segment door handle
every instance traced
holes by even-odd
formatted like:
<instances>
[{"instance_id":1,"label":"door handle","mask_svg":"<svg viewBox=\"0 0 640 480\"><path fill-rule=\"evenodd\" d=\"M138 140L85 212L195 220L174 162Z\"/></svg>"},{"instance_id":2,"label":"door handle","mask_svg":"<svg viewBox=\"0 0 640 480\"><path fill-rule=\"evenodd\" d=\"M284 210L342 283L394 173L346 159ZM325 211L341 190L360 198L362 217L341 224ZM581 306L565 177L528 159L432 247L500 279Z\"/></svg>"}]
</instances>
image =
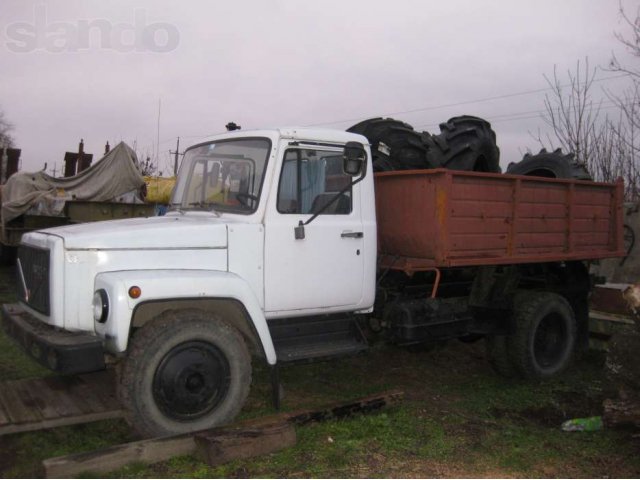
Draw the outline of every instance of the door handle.
<instances>
[{"instance_id":1,"label":"door handle","mask_svg":"<svg viewBox=\"0 0 640 480\"><path fill-rule=\"evenodd\" d=\"M344 231L346 232L342 232L341 237L344 238L363 238L363 232L352 232Z\"/></svg>"}]
</instances>

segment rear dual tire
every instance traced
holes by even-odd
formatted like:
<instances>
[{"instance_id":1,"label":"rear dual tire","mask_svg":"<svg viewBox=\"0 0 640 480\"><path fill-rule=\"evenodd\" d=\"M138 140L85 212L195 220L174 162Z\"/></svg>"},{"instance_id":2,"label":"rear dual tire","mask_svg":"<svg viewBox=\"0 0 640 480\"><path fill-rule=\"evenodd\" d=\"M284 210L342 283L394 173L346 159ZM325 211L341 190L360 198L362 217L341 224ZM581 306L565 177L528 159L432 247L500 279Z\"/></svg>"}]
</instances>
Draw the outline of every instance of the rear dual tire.
<instances>
[{"instance_id":1,"label":"rear dual tire","mask_svg":"<svg viewBox=\"0 0 640 480\"><path fill-rule=\"evenodd\" d=\"M505 377L519 377L529 379L545 379L560 373L569 365L575 348L577 332L576 321L572 307L564 297L550 292L535 292L521 292L516 295L512 319L513 332L506 335L495 335L486 338L487 358L495 371Z\"/></svg>"}]
</instances>

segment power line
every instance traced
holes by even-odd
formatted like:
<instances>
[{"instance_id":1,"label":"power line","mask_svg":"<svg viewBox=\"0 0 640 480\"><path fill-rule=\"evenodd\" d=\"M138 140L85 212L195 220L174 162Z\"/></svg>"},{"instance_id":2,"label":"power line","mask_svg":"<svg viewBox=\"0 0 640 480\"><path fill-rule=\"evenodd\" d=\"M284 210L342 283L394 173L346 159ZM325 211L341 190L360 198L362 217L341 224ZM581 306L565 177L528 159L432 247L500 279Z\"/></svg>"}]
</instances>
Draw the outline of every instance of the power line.
<instances>
[{"instance_id":1,"label":"power line","mask_svg":"<svg viewBox=\"0 0 640 480\"><path fill-rule=\"evenodd\" d=\"M384 113L377 115L383 117L407 114L448 108L509 98L545 92L553 89L553 87L543 88L523 91L471 100L439 105L430 106L408 110ZM535 118L546 111L544 110L535 110L537 111L524 112L486 117L485 118L496 123L509 120L519 120ZM349 122L355 122L363 120L364 116L355 118L345 119L327 122L302 125L306 127L312 127L330 125ZM594 83L608 81L627 77L631 74L626 73L624 74L611 76L593 80ZM216 134L216 133L202 135L181 135L182 139L191 138L205 138ZM159 142L161 144L173 142L176 137L167 138ZM419 125L417 128L426 128L438 126L439 124ZM560 89L572 86L571 84L560 85ZM520 117L523 115L533 114L534 113L539 115ZM601 107L604 108L611 108L614 106ZM512 116L512 118L505 118Z\"/></svg>"},{"instance_id":2,"label":"power line","mask_svg":"<svg viewBox=\"0 0 640 480\"><path fill-rule=\"evenodd\" d=\"M503 121L536 118L543 114L547 113L546 109L542 110L535 110L524 112L520 112L482 117L484 119L493 123L498 123ZM619 105L612 101L607 101L589 107L596 111L618 107ZM424 124L414 127L419 129L436 127L440 125L442 122L434 124Z\"/></svg>"},{"instance_id":3,"label":"power line","mask_svg":"<svg viewBox=\"0 0 640 480\"><path fill-rule=\"evenodd\" d=\"M520 96L528 95L536 93L541 93L553 89L552 86L540 89L530 90L512 93L472 100L465 101L419 108L415 109L386 113L379 115L384 117L434 110L447 108L471 104L477 103L481 103ZM361 117L314 124L308 124L303 126L309 127L329 125L350 122L354 122L362 120L365 117L361 116ZM629 76L631 74L623 74L619 75L593 80L593 82L602 82L621 78ZM571 86L570 84L560 86L563 88Z\"/></svg>"}]
</instances>

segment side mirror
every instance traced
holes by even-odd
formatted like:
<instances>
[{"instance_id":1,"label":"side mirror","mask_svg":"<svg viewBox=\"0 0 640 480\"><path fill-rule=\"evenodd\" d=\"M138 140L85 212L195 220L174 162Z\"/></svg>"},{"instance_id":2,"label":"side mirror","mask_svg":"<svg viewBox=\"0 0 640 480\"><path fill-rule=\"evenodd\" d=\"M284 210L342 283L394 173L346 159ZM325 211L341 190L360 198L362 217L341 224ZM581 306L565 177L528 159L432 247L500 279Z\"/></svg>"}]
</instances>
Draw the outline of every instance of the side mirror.
<instances>
[{"instance_id":1,"label":"side mirror","mask_svg":"<svg viewBox=\"0 0 640 480\"><path fill-rule=\"evenodd\" d=\"M366 152L363 145L358 142L347 142L344 148L343 157L343 169L346 174L352 176L358 176L363 172L366 164Z\"/></svg>"}]
</instances>

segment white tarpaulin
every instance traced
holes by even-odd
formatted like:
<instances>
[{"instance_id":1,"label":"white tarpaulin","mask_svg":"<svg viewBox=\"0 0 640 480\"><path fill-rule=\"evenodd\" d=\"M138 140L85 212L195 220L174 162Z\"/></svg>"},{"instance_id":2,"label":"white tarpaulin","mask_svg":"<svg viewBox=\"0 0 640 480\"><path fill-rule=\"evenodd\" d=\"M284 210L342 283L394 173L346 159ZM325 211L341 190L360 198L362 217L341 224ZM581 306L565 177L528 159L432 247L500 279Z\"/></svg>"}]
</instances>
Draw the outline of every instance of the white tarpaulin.
<instances>
[{"instance_id":1,"label":"white tarpaulin","mask_svg":"<svg viewBox=\"0 0 640 480\"><path fill-rule=\"evenodd\" d=\"M55 216L61 214L65 201L72 200L93 201L98 202L123 200L118 197L135 192L124 201L131 203L142 203L136 191L144 184L144 180L137 168L137 158L135 152L125 143L121 142L95 164L73 177L61 178L54 178L43 172L28 173L20 172L10 177L2 190L2 203L1 214L3 226L13 219L31 210L34 214Z\"/></svg>"}]
</instances>

